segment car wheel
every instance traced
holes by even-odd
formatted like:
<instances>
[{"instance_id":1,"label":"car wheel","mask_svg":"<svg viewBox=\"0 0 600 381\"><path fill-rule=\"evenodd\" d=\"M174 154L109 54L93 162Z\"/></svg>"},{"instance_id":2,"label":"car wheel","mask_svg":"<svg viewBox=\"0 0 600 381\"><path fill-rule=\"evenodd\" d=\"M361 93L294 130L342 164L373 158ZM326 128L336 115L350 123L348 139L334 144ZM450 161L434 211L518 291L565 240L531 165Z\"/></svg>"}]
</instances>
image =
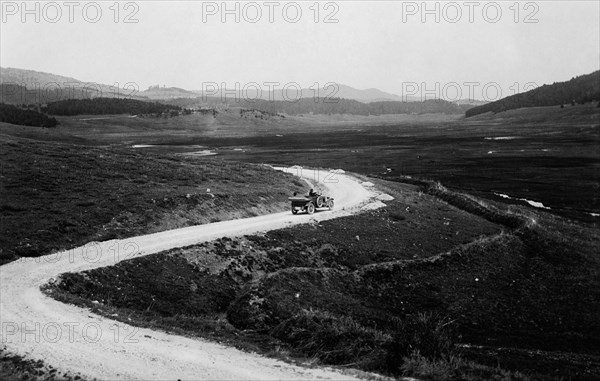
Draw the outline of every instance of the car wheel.
<instances>
[{"instance_id":1,"label":"car wheel","mask_svg":"<svg viewBox=\"0 0 600 381\"><path fill-rule=\"evenodd\" d=\"M294 207L293 206L291 210L294 215L298 213L298 210Z\"/></svg>"},{"instance_id":2,"label":"car wheel","mask_svg":"<svg viewBox=\"0 0 600 381\"><path fill-rule=\"evenodd\" d=\"M316 201L317 206L318 208L322 208L324 205L324 198L323 196L319 196Z\"/></svg>"},{"instance_id":3,"label":"car wheel","mask_svg":"<svg viewBox=\"0 0 600 381\"><path fill-rule=\"evenodd\" d=\"M315 205L313 203L309 203L307 207L306 208L308 214L313 214L315 211Z\"/></svg>"},{"instance_id":4,"label":"car wheel","mask_svg":"<svg viewBox=\"0 0 600 381\"><path fill-rule=\"evenodd\" d=\"M334 201L331 199L330 199L327 204L327 206L331 211L334 207Z\"/></svg>"}]
</instances>

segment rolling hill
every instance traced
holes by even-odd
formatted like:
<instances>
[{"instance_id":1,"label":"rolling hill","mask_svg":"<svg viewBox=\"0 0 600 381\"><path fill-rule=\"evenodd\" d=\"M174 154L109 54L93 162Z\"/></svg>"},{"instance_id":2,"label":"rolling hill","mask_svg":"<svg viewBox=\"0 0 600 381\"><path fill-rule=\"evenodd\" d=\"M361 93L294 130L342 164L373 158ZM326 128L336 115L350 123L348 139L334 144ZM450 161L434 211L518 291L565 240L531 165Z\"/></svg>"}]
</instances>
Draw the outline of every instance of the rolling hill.
<instances>
[{"instance_id":1,"label":"rolling hill","mask_svg":"<svg viewBox=\"0 0 600 381\"><path fill-rule=\"evenodd\" d=\"M558 106L567 104L584 103L600 100L600 70L593 73L576 77L568 81L556 83L542 86L524 93L513 95L491 103L469 109L466 113L466 117L470 117L489 112L496 113L526 107Z\"/></svg>"},{"instance_id":2,"label":"rolling hill","mask_svg":"<svg viewBox=\"0 0 600 381\"><path fill-rule=\"evenodd\" d=\"M25 87L29 89L34 89L39 86L52 83L56 83L60 84L65 83L81 83L82 81L74 78L43 72L14 68L6 68L0 67L0 83L4 84L9 83L17 84Z\"/></svg>"},{"instance_id":3,"label":"rolling hill","mask_svg":"<svg viewBox=\"0 0 600 381\"><path fill-rule=\"evenodd\" d=\"M142 100L149 99L132 89L117 88L110 85L82 81L74 78L43 72L13 68L6 68L0 67L0 102L11 104L25 104L48 103L55 101L70 99L86 99L98 97L111 98L128 98Z\"/></svg>"}]
</instances>

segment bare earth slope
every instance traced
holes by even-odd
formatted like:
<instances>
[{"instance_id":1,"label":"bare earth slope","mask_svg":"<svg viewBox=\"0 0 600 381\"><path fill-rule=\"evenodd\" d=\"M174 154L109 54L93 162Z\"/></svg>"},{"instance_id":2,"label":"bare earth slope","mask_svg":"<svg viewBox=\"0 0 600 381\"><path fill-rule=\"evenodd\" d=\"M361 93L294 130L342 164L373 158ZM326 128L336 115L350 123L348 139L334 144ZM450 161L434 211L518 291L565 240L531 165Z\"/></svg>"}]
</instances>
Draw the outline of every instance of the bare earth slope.
<instances>
[{"instance_id":1,"label":"bare earth slope","mask_svg":"<svg viewBox=\"0 0 600 381\"><path fill-rule=\"evenodd\" d=\"M354 213L363 208L377 207L383 205L373 200L375 193L366 189L350 176L338 174L326 181L321 183L336 200L336 211L311 215L293 215L289 212L196 226L126 239L94 243L69 251L29 260L20 260L0 267L0 280L1 340L7 351L29 358L40 359L61 370L102 379L283 379L350 378L331 369L309 369L229 348L219 344L131 326L101 317L81 308L61 303L44 295L39 288L66 272L77 272L112 265L122 260L146 255L177 247L181 247L225 236L238 236L316 220L324 220ZM314 173L305 170L302 176L314 182Z\"/></svg>"}]
</instances>

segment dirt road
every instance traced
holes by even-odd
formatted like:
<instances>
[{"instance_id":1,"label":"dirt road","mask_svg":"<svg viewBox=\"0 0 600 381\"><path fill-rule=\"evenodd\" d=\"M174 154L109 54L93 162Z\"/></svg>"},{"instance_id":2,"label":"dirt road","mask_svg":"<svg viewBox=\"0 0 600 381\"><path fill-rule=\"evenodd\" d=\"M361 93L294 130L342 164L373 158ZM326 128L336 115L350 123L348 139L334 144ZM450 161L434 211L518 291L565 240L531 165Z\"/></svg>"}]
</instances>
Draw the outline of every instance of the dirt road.
<instances>
[{"instance_id":1,"label":"dirt road","mask_svg":"<svg viewBox=\"0 0 600 381\"><path fill-rule=\"evenodd\" d=\"M0 267L0 314L2 346L10 352L32 359L40 359L63 372L68 371L92 378L105 379L192 379L196 380L237 379L346 379L350 378L331 369L309 369L237 350L216 343L169 334L163 332L137 328L96 315L85 309L61 303L44 295L40 290L41 286L56 279L61 273L82 271L112 265L122 260L206 241L225 236L236 236L270 230L313 220L323 220L355 213L362 208L372 208L381 205L374 199L375 194L361 185L357 180L346 175L339 174L322 184L336 200L336 209L332 212L323 212L312 215L294 215L288 212L190 227L119 240L88 244L79 248L35 259L21 260ZM314 172L303 171L302 176L314 181Z\"/></svg>"}]
</instances>

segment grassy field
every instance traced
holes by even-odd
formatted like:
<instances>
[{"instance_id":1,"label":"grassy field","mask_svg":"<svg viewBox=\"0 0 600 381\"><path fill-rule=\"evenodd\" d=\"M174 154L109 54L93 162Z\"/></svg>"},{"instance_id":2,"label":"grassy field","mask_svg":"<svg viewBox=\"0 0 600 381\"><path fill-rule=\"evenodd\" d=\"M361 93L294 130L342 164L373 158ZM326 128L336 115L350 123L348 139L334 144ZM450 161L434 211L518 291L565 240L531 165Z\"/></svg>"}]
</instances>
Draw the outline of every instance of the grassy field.
<instances>
[{"instance_id":1,"label":"grassy field","mask_svg":"<svg viewBox=\"0 0 600 381\"><path fill-rule=\"evenodd\" d=\"M0 156L2 171L0 209L1 213L0 264L22 257L33 257L84 244L90 241L99 241L136 235L192 225L262 214L289 209L285 198L295 191L306 188L306 184L290 175L277 172L264 166L229 162L220 159L207 161L202 158L167 155L158 156L142 151L124 150L118 147L102 147L37 141L0 135Z\"/></svg>"},{"instance_id":2,"label":"grassy field","mask_svg":"<svg viewBox=\"0 0 600 381\"><path fill-rule=\"evenodd\" d=\"M94 311L138 324L216 340L292 361L347 366L394 375L408 375L437 379L595 379L600 376L600 305L600 262L597 255L600 240L593 227L580 225L552 215L493 203L482 203L435 185L419 186L378 181L381 187L396 198L386 208L350 217L274 231L264 235L221 240L120 263L112 267L63 276L61 283L51 290L57 299L89 307Z\"/></svg>"},{"instance_id":3,"label":"grassy field","mask_svg":"<svg viewBox=\"0 0 600 381\"><path fill-rule=\"evenodd\" d=\"M0 132L36 139L69 141L90 145L118 145L130 149L135 145L157 145L151 150L157 154L192 151L199 145L215 150L217 156L235 161L332 168L339 167L359 173L393 179L403 174L438 180L450 187L462 189L489 199L527 205L521 198L541 203L557 214L586 221L598 220L591 213L600 214L600 111L595 104L513 110L493 115L487 114L467 119L441 115L388 115L384 116L310 115L265 120L240 117L238 109L221 110L216 116L197 114L172 118L132 118L128 116L83 116L60 118L61 125L51 131L42 132L0 124ZM502 199L499 194L507 195L513 199Z\"/></svg>"}]
</instances>

